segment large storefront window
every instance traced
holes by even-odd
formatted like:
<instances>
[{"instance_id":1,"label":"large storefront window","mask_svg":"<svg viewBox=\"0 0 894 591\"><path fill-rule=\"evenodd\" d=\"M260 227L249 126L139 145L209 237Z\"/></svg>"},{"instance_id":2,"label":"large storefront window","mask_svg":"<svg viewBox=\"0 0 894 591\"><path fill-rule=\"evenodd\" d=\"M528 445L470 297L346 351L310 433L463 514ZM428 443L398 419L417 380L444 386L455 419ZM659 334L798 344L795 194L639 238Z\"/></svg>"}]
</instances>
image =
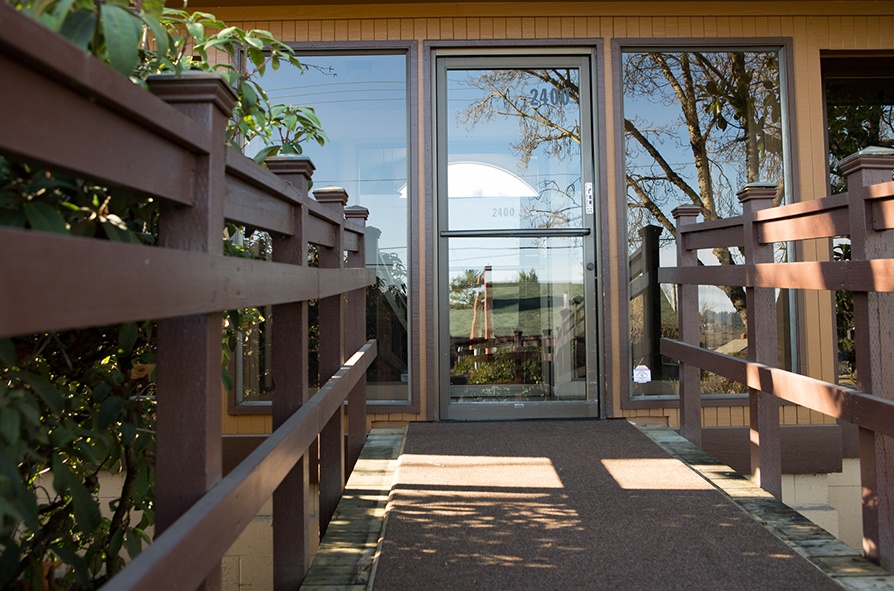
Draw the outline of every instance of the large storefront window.
<instances>
[{"instance_id":1,"label":"large storefront window","mask_svg":"<svg viewBox=\"0 0 894 591\"><path fill-rule=\"evenodd\" d=\"M408 242L408 106L407 57L405 52L394 52L354 54L314 52L299 55L305 71L284 65L277 70L268 70L262 81L271 103L313 106L329 139L323 147L313 143L304 144L303 153L314 163L313 187L340 186L349 194L348 206L359 205L369 209L366 238L367 266L377 270L377 282L367 290L367 338L378 339L378 355L367 373L367 397L371 404L406 404L410 401ZM316 326L311 327L311 350ZM257 389L264 396L263 382Z\"/></svg>"},{"instance_id":2,"label":"large storefront window","mask_svg":"<svg viewBox=\"0 0 894 591\"><path fill-rule=\"evenodd\" d=\"M628 253L630 286L630 350L632 367L645 366L650 370L652 380L633 384L632 395L677 395L678 373L676 363L659 354L659 338L677 336L675 288L657 283L658 266L676 266L674 208L683 205L698 205L705 220L724 218L742 213L736 193L749 182L778 184L776 204L785 201L783 100L780 78L780 52L776 50L693 51L657 49L625 50L622 60ZM699 289L702 346L732 356L747 358L746 328L748 319L743 286L703 287ZM738 248L717 248L698 253L701 265L731 265L744 261ZM746 389L741 385L703 371L701 388L704 393L738 393ZM788 293L778 292L781 338L788 332ZM785 245L778 245L778 258L787 257ZM781 361L788 366L787 353Z\"/></svg>"}]
</instances>

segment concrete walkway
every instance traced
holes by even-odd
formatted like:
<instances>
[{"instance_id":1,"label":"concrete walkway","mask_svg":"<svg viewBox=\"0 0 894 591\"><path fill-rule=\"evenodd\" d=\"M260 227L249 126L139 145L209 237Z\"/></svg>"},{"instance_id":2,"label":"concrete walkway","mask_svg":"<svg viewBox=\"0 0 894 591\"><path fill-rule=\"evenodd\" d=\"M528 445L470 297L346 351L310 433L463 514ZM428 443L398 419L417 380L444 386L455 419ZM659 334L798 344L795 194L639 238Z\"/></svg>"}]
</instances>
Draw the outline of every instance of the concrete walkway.
<instances>
[{"instance_id":1,"label":"concrete walkway","mask_svg":"<svg viewBox=\"0 0 894 591\"><path fill-rule=\"evenodd\" d=\"M873 589L894 589L894 578L856 553L668 429L646 428L638 430L623 421L411 425L406 453L398 461L404 430L374 430L303 588L307 591L433 589L676 588ZM562 460L561 453L587 456L581 461ZM391 501L388 525L382 528L389 496Z\"/></svg>"}]
</instances>

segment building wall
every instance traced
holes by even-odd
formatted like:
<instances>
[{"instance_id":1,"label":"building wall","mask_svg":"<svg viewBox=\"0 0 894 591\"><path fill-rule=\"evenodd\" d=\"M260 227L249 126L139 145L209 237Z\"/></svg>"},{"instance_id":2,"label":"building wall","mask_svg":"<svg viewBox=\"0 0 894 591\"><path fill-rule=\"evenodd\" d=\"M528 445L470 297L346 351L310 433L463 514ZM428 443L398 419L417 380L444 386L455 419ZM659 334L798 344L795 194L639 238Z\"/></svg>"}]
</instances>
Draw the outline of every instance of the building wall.
<instances>
[{"instance_id":1,"label":"building wall","mask_svg":"<svg viewBox=\"0 0 894 591\"><path fill-rule=\"evenodd\" d=\"M609 199L602 220L620 220L618 208L624 206L616 171L616 158L623 153L623 137L616 137L612 43L613 39L691 38L695 41L728 38L790 38L792 52L789 90L794 96L792 164L795 200L807 200L825 195L827 181L824 114L820 62L821 51L894 51L894 2L802 2L517 2L445 3L413 2L393 3L212 6L192 1L189 7L210 11L230 24L268 30L283 41L304 43L348 41L416 41L419 49L416 66L419 83L418 112L414 114L420 164L425 154L424 123L426 116L423 42L442 40L493 41L495 47L503 39L602 39L602 79L597 82L605 99L604 154ZM802 295L802 370L813 377L834 381L837 362L832 345L834 336L832 300L829 293L809 292ZM626 381L626 342L618 321L626 312L627 302L621 293L611 293L605 306L613 320L607 328L608 344L612 351L605 396L609 415L637 417L678 425L678 411L672 408L621 409L621 384ZM425 360L412 370L421 388L421 412L370 416L369 423L432 419L437 402L434 395L436 360ZM434 282L433 269L416 267L414 288L422 295L419 320L411 339L418 346L432 340L433 308L426 300L426 288ZM603 227L603 243L608 246L610 285L617 285L628 255L621 250L624 229L612 223ZM744 407L708 407L703 410L705 426L742 425L748 420ZM784 424L832 422L828 417L800 408L786 407L780 412ZM246 433L270 426L257 416L226 417L224 431ZM824 258L829 254L826 240L803 245L804 258ZM426 179L419 175L416 211L425 212ZM414 247L425 253L430 243L421 232Z\"/></svg>"}]
</instances>

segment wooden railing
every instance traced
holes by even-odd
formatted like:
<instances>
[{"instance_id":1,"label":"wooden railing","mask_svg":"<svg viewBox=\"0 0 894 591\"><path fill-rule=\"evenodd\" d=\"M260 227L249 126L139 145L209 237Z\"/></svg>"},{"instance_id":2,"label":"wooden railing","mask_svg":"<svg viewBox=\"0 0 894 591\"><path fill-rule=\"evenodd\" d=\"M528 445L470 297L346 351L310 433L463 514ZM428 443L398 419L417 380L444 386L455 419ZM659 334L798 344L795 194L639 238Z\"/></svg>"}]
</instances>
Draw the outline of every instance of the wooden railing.
<instances>
[{"instance_id":1,"label":"wooden railing","mask_svg":"<svg viewBox=\"0 0 894 591\"><path fill-rule=\"evenodd\" d=\"M151 94L0 2L0 74L6 91L0 93L0 110L6 115L0 129L0 155L76 175L126 193L161 200L159 245L145 246L0 227L0 275L16 283L0 292L0 337L158 319L156 494L156 540L103 589L184 589L220 587L220 559L268 498L273 497L274 577L276 589L296 589L304 576L315 529L310 526L310 470L319 471L320 530L325 528L365 439L365 372L375 355L375 341L364 343L364 330L343 331L342 326L365 326L365 287L374 283L374 270L363 269L365 208L344 208L348 195L336 188L315 190L316 202L307 196L313 165L305 158L273 158L265 170L224 143L225 126L234 102L233 91L218 77L206 74L151 79ZM276 322L272 353L275 388L273 407L274 433L230 474L221 479L222 379L221 310L273 305ZM273 262L223 256L225 221L272 232ZM320 298L320 382L325 385L310 399L307 391L308 300ZM318 245L320 269L308 267L308 244ZM346 399L348 416L347 455L344 432Z\"/></svg>"},{"instance_id":2,"label":"wooden railing","mask_svg":"<svg viewBox=\"0 0 894 591\"><path fill-rule=\"evenodd\" d=\"M781 498L779 400L791 402L858 426L863 497L864 553L889 565L894 563L894 408L894 244L894 184L894 150L869 149L847 158L840 166L848 181L848 193L781 207L771 207L775 186L749 185L739 195L744 210L743 216L695 224L700 209L688 206L676 208L678 267L659 270L659 281L678 284L679 341L662 339L661 353L680 361L681 431L691 442L701 443L701 405L698 372L703 368L749 386L752 457L752 470L762 487ZM776 289L848 291L853 293L856 355L856 390L779 369L777 365L777 336ZM698 285L740 285L746 287L748 361L699 348ZM774 263L774 243L830 238L850 236L851 260ZM744 253L744 265L697 266L696 250L736 246ZM828 347L836 342L830 330Z\"/></svg>"}]
</instances>

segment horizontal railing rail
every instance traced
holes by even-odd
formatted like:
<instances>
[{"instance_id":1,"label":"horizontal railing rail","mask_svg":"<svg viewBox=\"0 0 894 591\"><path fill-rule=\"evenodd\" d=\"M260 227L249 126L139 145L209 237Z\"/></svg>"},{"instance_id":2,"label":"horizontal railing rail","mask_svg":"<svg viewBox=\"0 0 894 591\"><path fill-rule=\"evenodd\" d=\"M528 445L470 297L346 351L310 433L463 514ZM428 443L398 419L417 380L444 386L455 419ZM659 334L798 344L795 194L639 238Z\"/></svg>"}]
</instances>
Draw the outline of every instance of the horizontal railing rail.
<instances>
[{"instance_id":1,"label":"horizontal railing rail","mask_svg":"<svg viewBox=\"0 0 894 591\"><path fill-rule=\"evenodd\" d=\"M671 340L666 340L661 344L663 353L683 363L691 364L734 380L756 390L773 393L778 398L845 421L890 437L894 437L894 423L891 419L894 408L894 401L877 396L788 371L710 351L699 347Z\"/></svg>"},{"instance_id":2,"label":"horizontal railing rail","mask_svg":"<svg viewBox=\"0 0 894 591\"><path fill-rule=\"evenodd\" d=\"M159 539L136 558L123 573L102 588L106 590L154 591L160 589L195 588L201 583L249 522L261 508L335 413L344 403L353 387L362 380L375 352L375 341L369 341L312 397L280 427L169 528ZM199 544L204 551L187 563L181 558Z\"/></svg>"},{"instance_id":3,"label":"horizontal railing rail","mask_svg":"<svg viewBox=\"0 0 894 591\"><path fill-rule=\"evenodd\" d=\"M374 269L325 269L240 258L4 228L0 228L0 264L5 273L16 278L16 289L5 292L0 313L0 338L51 330L62 330L197 314L217 310L228 310L327 297L365 287L374 281ZM47 289L48 278L66 289ZM39 268L33 263L41 260Z\"/></svg>"},{"instance_id":4,"label":"horizontal railing rail","mask_svg":"<svg viewBox=\"0 0 894 591\"><path fill-rule=\"evenodd\" d=\"M770 207L777 190L767 185L748 185L739 195L745 214L728 220L695 223L699 209L685 206L673 211L678 225L677 248L678 267L659 269L659 281L677 284L679 339L661 341L661 353L680 362L681 433L694 442L701 444L701 413L700 370L708 370L750 387L750 410L752 470L760 485L781 498L781 458L778 401L787 401L859 427L865 554L891 565L894 555L891 526L894 507L888 500L894 493L894 482L882 474L894 473L894 456L886 451L894 444L894 371L892 367L894 307L894 231L894 150L868 149L845 160L840 167L848 179L848 193L779 207ZM856 389L826 382L774 367L777 362L777 326L776 293L777 289L844 291L853 293L856 354ZM698 285L739 286L746 288L748 360L738 359L699 347ZM849 260L775 262L775 244L839 237L850 238ZM697 249L737 244L745 257L742 265L700 266Z\"/></svg>"},{"instance_id":5,"label":"horizontal railing rail","mask_svg":"<svg viewBox=\"0 0 894 591\"><path fill-rule=\"evenodd\" d=\"M364 331L344 331L345 326L365 326L365 289L375 283L375 270L365 268L365 208L346 207L347 193L334 186L308 192L314 165L305 157L268 158L266 170L225 143L225 127L236 97L220 77L202 73L149 78L149 92L0 2L0 75L12 92L0 93L0 109L10 115L0 129L0 156L80 178L111 190L160 202L158 241L151 246L12 228L0 228L0 273L10 281L0 294L0 338L157 319L156 541L105 585L109 589L220 588L220 559L268 498L273 497L274 588L297 589L309 565L313 538L324 531L366 437L365 373L376 354L375 341L365 342ZM276 324L271 349L274 383L273 434L225 478L221 474L222 404L221 349L222 311L272 305ZM272 261L224 256L225 223L271 232ZM319 351L320 389L311 399L308 394L308 328L307 301L320 300ZM311 494L319 494L319 526L312 515ZM319 267L310 266L309 249L317 248Z\"/></svg>"},{"instance_id":6,"label":"horizontal railing rail","mask_svg":"<svg viewBox=\"0 0 894 591\"><path fill-rule=\"evenodd\" d=\"M76 174L155 197L186 204L193 204L192 177L195 158L211 152L208 134L198 122L180 113L169 105L157 100L123 76L110 76L107 67L60 37L49 35L43 26L25 18L5 3L0 10L0 74L14 92L0 93L0 109L8 115L0 141L0 152ZM135 167L133 162L134 146L139 146L141 158L153 166ZM104 132L100 139L95 133L99 128Z\"/></svg>"}]
</instances>

